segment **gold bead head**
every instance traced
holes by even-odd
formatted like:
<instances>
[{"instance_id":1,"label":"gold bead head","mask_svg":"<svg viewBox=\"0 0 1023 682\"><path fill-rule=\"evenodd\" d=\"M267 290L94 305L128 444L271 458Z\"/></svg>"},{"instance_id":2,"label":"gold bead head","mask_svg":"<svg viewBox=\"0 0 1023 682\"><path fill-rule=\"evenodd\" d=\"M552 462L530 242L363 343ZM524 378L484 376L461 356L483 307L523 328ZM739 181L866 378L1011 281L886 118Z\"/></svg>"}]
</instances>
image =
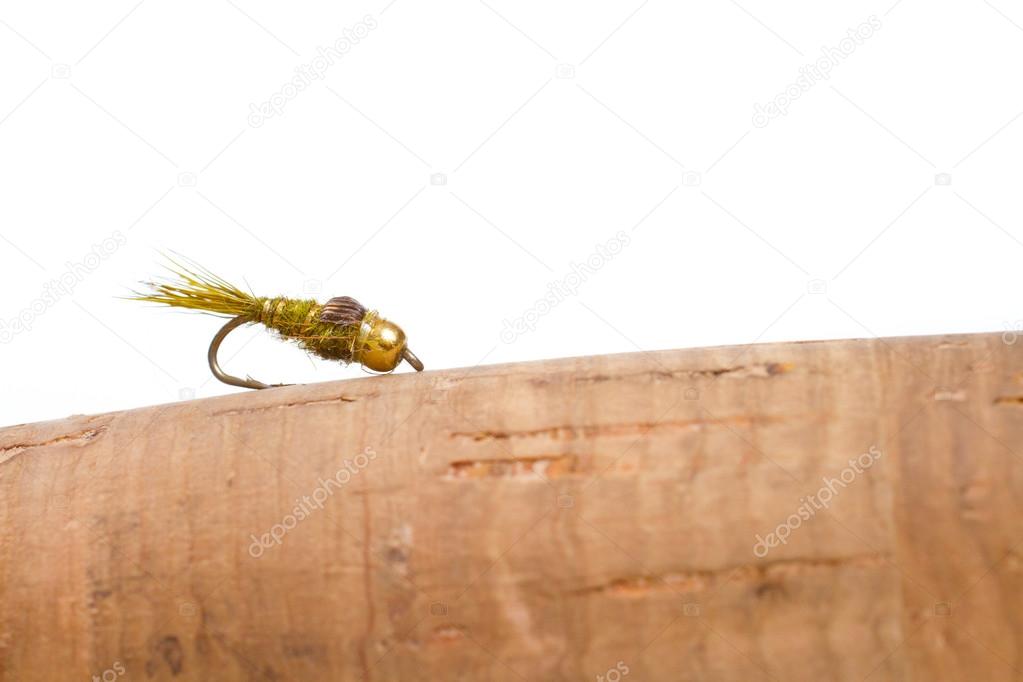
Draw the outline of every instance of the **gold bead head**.
<instances>
[{"instance_id":1,"label":"gold bead head","mask_svg":"<svg viewBox=\"0 0 1023 682\"><path fill-rule=\"evenodd\" d=\"M361 322L358 336L352 354L353 359L369 369L378 372L389 372L395 369L404 358L418 371L422 371L423 365L407 346L407 339L403 330L396 324L379 316L376 311L369 311L364 316Z\"/></svg>"}]
</instances>

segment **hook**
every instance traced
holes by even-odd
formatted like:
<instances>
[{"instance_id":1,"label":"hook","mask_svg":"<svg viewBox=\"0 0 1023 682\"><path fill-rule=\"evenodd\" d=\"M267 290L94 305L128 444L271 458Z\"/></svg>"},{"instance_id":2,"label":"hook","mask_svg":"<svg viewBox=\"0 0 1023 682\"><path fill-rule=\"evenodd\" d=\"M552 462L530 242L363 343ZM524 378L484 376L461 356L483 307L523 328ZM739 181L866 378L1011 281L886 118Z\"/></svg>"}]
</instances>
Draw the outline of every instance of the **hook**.
<instances>
[{"instance_id":1,"label":"hook","mask_svg":"<svg viewBox=\"0 0 1023 682\"><path fill-rule=\"evenodd\" d=\"M250 377L243 379L228 374L221 369L217 357L220 346L226 337L235 329L245 324L255 322L249 315L239 315L226 323L218 332L213 339L208 351L208 360L211 371L217 379L226 384L239 387L253 389L263 389L286 386L292 384L266 384ZM406 347L403 351L402 358L406 361L417 371L424 371L424 365L414 353Z\"/></svg>"},{"instance_id":2,"label":"hook","mask_svg":"<svg viewBox=\"0 0 1023 682\"><path fill-rule=\"evenodd\" d=\"M220 367L217 358L217 354L222 343L229 333L240 326L255 321L247 315L239 315L228 322L216 335L212 341L208 353L208 360L210 368L215 377L223 383L243 388L262 389L284 386L289 384L266 384L249 377L243 379L226 374Z\"/></svg>"},{"instance_id":3,"label":"hook","mask_svg":"<svg viewBox=\"0 0 1023 682\"><path fill-rule=\"evenodd\" d=\"M411 350L406 347L403 352L402 358L406 361L418 372L424 371L424 365L420 360Z\"/></svg>"}]
</instances>

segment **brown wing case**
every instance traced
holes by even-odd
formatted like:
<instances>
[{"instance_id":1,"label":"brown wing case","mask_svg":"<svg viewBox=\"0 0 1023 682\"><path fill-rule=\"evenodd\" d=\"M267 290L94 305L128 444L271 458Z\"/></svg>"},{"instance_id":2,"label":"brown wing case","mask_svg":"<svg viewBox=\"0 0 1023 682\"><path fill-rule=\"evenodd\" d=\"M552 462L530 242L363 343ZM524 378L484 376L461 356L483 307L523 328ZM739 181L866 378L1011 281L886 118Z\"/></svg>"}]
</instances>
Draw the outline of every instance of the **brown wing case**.
<instances>
[{"instance_id":1,"label":"brown wing case","mask_svg":"<svg viewBox=\"0 0 1023 682\"><path fill-rule=\"evenodd\" d=\"M366 308L353 298L346 296L332 298L323 305L320 315L320 321L342 325L359 325L367 312Z\"/></svg>"}]
</instances>

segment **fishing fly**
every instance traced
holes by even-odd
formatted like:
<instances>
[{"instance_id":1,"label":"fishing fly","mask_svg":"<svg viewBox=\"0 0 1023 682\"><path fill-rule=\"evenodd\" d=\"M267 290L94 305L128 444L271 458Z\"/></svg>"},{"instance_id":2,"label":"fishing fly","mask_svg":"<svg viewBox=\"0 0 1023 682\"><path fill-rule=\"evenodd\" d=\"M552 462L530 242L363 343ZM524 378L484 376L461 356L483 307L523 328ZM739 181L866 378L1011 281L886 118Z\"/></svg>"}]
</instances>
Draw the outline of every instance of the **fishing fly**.
<instances>
[{"instance_id":1,"label":"fishing fly","mask_svg":"<svg viewBox=\"0 0 1023 682\"><path fill-rule=\"evenodd\" d=\"M404 360L418 371L424 370L423 364L408 347L406 335L401 328L348 296L333 297L322 305L314 300L283 297L259 297L244 291L199 266L186 267L172 260L173 267L167 267L175 277L158 281L142 282L148 291L132 293L131 299L198 311L231 318L215 336L208 350L208 360L211 371L218 380L230 385L255 389L263 389L286 384L266 384L250 377L243 379L229 375L220 368L217 356L221 344L231 331L246 324L261 324L278 334L281 339L295 342L310 353L326 360L355 363L375 372L391 372Z\"/></svg>"}]
</instances>

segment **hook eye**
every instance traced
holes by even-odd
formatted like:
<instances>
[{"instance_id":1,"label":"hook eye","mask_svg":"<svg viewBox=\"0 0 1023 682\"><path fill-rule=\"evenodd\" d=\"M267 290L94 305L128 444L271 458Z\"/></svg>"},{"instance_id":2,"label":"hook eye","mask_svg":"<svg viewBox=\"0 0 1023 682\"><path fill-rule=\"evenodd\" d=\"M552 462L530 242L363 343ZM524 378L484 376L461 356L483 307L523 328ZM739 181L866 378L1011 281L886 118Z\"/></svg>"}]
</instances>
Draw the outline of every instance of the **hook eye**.
<instances>
[{"instance_id":1,"label":"hook eye","mask_svg":"<svg viewBox=\"0 0 1023 682\"><path fill-rule=\"evenodd\" d=\"M424 365L414 353L407 347L403 350L403 359L409 363L418 373L424 370Z\"/></svg>"}]
</instances>

